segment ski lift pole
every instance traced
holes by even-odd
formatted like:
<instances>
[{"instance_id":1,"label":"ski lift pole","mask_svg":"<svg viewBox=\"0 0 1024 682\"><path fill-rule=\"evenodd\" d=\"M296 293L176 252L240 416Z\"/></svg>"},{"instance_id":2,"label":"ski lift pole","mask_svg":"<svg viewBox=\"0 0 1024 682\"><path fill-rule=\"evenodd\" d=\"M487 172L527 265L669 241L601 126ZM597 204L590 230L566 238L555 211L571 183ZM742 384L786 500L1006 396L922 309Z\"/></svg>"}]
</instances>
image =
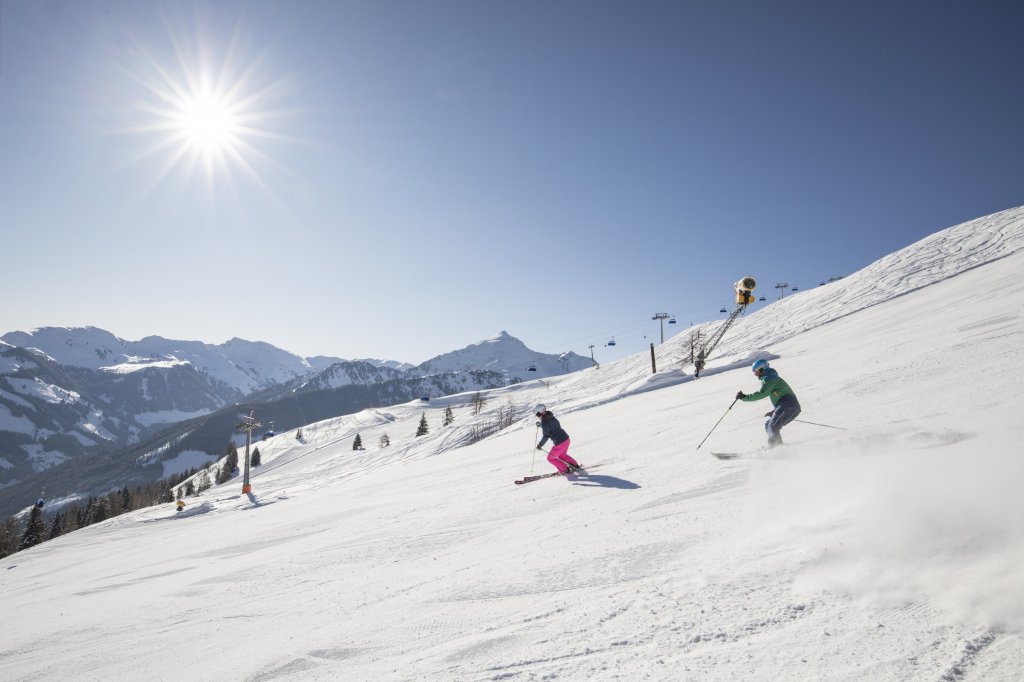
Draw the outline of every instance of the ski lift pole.
<instances>
[{"instance_id":1,"label":"ski lift pole","mask_svg":"<svg viewBox=\"0 0 1024 682\"><path fill-rule=\"evenodd\" d=\"M840 430L846 430L845 428L817 423L804 420L795 419L793 421L807 424L820 426L822 427L835 429Z\"/></svg>"},{"instance_id":2,"label":"ski lift pole","mask_svg":"<svg viewBox=\"0 0 1024 682\"><path fill-rule=\"evenodd\" d=\"M726 411L707 435L700 443L695 450L699 450L702 445L713 432L725 417L739 399L740 398L735 398Z\"/></svg>"}]
</instances>

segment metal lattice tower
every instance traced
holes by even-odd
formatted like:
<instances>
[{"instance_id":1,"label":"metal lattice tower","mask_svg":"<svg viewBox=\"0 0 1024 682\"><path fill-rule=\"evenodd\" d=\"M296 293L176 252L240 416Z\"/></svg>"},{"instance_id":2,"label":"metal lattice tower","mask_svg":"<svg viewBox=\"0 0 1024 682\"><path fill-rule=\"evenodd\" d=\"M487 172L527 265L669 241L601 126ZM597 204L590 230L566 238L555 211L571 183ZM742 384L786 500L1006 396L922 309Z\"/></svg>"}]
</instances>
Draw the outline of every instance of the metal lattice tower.
<instances>
[{"instance_id":1,"label":"metal lattice tower","mask_svg":"<svg viewBox=\"0 0 1024 682\"><path fill-rule=\"evenodd\" d=\"M247 417L243 417L241 422L235 426L236 431L244 431L246 434L246 441L244 463L243 494L247 494L251 492L250 477L250 456L251 434L254 429L261 428L263 425L255 419L252 412Z\"/></svg>"}]
</instances>

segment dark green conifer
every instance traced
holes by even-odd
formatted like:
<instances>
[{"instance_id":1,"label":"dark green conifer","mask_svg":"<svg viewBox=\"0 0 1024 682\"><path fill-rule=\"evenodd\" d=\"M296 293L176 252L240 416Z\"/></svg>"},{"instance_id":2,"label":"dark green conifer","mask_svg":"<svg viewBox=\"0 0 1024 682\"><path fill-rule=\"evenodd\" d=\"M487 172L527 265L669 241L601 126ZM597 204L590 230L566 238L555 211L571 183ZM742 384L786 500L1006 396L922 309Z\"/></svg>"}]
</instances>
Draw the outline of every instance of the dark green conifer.
<instances>
[{"instance_id":1,"label":"dark green conifer","mask_svg":"<svg viewBox=\"0 0 1024 682\"><path fill-rule=\"evenodd\" d=\"M42 508L38 506L33 506L31 511L29 520L23 533L18 548L19 551L29 548L43 542L46 538L46 530L42 515Z\"/></svg>"}]
</instances>

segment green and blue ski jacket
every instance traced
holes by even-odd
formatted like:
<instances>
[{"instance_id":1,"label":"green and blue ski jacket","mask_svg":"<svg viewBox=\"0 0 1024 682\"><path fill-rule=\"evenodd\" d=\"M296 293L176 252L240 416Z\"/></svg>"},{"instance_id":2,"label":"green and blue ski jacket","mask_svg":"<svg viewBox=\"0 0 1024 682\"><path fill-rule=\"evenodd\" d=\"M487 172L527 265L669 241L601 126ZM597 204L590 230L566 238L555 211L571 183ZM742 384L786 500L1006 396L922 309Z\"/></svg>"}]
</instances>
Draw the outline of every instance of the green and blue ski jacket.
<instances>
[{"instance_id":1,"label":"green and blue ski jacket","mask_svg":"<svg viewBox=\"0 0 1024 682\"><path fill-rule=\"evenodd\" d=\"M780 401L790 395L795 401L796 397L795 394L788 384L778 374L775 369L769 368L762 375L760 379L761 383L760 389L756 392L751 394L746 395L741 399L746 402L751 402L759 400L765 397L769 397L773 406L777 406Z\"/></svg>"}]
</instances>

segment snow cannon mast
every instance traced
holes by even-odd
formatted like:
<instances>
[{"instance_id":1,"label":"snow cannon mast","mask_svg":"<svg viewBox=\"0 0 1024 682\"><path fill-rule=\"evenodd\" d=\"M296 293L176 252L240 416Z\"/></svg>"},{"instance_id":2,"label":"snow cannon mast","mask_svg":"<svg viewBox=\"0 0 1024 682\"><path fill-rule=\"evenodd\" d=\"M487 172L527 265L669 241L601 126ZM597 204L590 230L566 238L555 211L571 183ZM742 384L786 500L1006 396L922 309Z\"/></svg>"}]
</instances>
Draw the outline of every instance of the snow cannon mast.
<instances>
[{"instance_id":1,"label":"snow cannon mast","mask_svg":"<svg viewBox=\"0 0 1024 682\"><path fill-rule=\"evenodd\" d=\"M752 276L745 276L734 284L737 306L729 316L699 351L694 362L695 368L694 376L699 377L709 356L738 316L744 311L747 306L755 300L752 292L756 286L756 279Z\"/></svg>"},{"instance_id":2,"label":"snow cannon mast","mask_svg":"<svg viewBox=\"0 0 1024 682\"><path fill-rule=\"evenodd\" d=\"M750 276L746 276L734 284L734 288L736 295L736 304L745 306L753 302L754 298L752 292L756 287L756 281L754 277Z\"/></svg>"}]
</instances>

